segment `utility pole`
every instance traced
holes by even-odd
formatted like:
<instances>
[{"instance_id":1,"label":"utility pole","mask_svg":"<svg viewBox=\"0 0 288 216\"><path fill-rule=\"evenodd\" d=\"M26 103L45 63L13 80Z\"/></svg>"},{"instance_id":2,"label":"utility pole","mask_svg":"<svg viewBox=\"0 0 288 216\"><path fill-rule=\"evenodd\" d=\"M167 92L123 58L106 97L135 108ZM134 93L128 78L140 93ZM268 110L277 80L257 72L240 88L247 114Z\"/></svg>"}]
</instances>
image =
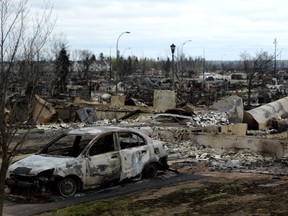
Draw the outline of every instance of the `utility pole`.
<instances>
[{"instance_id":1,"label":"utility pole","mask_svg":"<svg viewBox=\"0 0 288 216\"><path fill-rule=\"evenodd\" d=\"M203 48L203 54L202 65L203 79L203 84L205 80L205 48Z\"/></svg>"},{"instance_id":2,"label":"utility pole","mask_svg":"<svg viewBox=\"0 0 288 216\"><path fill-rule=\"evenodd\" d=\"M118 48L118 45L120 37L124 34L130 34L130 32L128 31L124 31L126 32L123 32L118 36L116 44L116 73L115 77L116 83L116 97L118 94L118 78L117 78L119 74L119 62L120 52Z\"/></svg>"},{"instance_id":3,"label":"utility pole","mask_svg":"<svg viewBox=\"0 0 288 216\"><path fill-rule=\"evenodd\" d=\"M174 46L174 42L170 47L171 48L172 58L172 89L174 92L175 88L175 76L174 61L174 54L176 46L175 44Z\"/></svg>"},{"instance_id":4,"label":"utility pole","mask_svg":"<svg viewBox=\"0 0 288 216\"><path fill-rule=\"evenodd\" d=\"M112 78L112 63L111 50L111 45L110 48L110 53L109 66L110 66L109 69L109 80L113 79Z\"/></svg>"},{"instance_id":5,"label":"utility pole","mask_svg":"<svg viewBox=\"0 0 288 216\"><path fill-rule=\"evenodd\" d=\"M273 43L274 45L274 75L276 75L276 59L277 45L277 38L275 38Z\"/></svg>"}]
</instances>

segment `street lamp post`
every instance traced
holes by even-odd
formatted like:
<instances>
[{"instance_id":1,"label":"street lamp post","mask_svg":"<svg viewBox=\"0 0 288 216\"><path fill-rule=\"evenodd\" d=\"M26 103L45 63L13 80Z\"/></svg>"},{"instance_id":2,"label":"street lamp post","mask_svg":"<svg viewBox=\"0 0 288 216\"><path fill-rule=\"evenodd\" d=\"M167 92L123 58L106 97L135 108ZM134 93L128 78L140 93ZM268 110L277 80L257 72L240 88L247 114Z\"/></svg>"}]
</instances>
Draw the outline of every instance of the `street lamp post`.
<instances>
[{"instance_id":1,"label":"street lamp post","mask_svg":"<svg viewBox=\"0 0 288 216\"><path fill-rule=\"evenodd\" d=\"M126 50L131 49L130 47L126 48L125 48L123 52L123 58L125 58L125 54Z\"/></svg>"},{"instance_id":2,"label":"street lamp post","mask_svg":"<svg viewBox=\"0 0 288 216\"><path fill-rule=\"evenodd\" d=\"M116 95L118 95L118 82L117 84L118 80L118 72L119 66L118 68L120 52L118 48L118 45L120 37L124 34L130 34L130 32L128 31L124 31L126 32L123 32L118 36L116 44L116 74L115 78L116 84Z\"/></svg>"},{"instance_id":3,"label":"street lamp post","mask_svg":"<svg viewBox=\"0 0 288 216\"><path fill-rule=\"evenodd\" d=\"M221 57L221 73L223 73L223 57L227 55L225 54L224 53Z\"/></svg>"},{"instance_id":4,"label":"street lamp post","mask_svg":"<svg viewBox=\"0 0 288 216\"><path fill-rule=\"evenodd\" d=\"M183 48L184 45L189 42L192 42L192 40L188 40L184 42L179 46L181 52L180 57L182 57L184 55Z\"/></svg>"},{"instance_id":5,"label":"street lamp post","mask_svg":"<svg viewBox=\"0 0 288 216\"><path fill-rule=\"evenodd\" d=\"M175 44L174 46L174 42L170 47L171 48L172 58L172 86L173 84L172 89L173 91L175 87L175 81L174 78L175 80L175 76L174 72L175 74L174 65L174 54L176 46Z\"/></svg>"},{"instance_id":6,"label":"street lamp post","mask_svg":"<svg viewBox=\"0 0 288 216\"><path fill-rule=\"evenodd\" d=\"M177 50L177 70L182 72L181 76L182 75L181 79L183 83L183 75L185 67L185 63L183 68L183 58L185 61L185 57L183 49L184 45L189 42L192 42L192 40L187 40L181 44L180 45ZM178 57L179 55L179 59Z\"/></svg>"}]
</instances>

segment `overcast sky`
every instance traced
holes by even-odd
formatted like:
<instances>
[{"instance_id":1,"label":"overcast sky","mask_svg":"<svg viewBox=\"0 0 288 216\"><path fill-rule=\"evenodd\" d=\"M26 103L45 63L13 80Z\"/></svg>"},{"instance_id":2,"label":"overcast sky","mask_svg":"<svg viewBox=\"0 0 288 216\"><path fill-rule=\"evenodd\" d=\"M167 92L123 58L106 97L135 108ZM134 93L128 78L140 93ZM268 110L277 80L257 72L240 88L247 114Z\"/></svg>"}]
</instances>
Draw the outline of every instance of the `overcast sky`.
<instances>
[{"instance_id":1,"label":"overcast sky","mask_svg":"<svg viewBox=\"0 0 288 216\"><path fill-rule=\"evenodd\" d=\"M118 47L121 55L127 56L132 55L142 58L144 57L165 59L171 57L170 44L175 43L177 51L191 57L204 56L208 60L240 60L240 54L245 51L253 55L262 50L273 54L275 46L273 42L277 37L277 47L278 59L288 59L288 0L282 0L166 0L52 0L54 7L54 14L58 15L57 26L54 33L67 35L69 50L80 49L89 49L97 55L102 52L106 56L115 56L117 40L121 33L127 31L131 34L123 34L118 41ZM40 7L40 0L32 0L32 7Z\"/></svg>"}]
</instances>

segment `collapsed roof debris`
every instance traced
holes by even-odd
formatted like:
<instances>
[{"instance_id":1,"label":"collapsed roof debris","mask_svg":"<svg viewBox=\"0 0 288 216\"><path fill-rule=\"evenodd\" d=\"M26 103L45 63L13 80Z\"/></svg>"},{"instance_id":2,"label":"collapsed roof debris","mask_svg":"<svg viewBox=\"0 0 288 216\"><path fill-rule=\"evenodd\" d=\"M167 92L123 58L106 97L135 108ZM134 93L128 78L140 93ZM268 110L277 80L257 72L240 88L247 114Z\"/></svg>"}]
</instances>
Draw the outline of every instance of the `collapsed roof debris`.
<instances>
[{"instance_id":1,"label":"collapsed roof debris","mask_svg":"<svg viewBox=\"0 0 288 216\"><path fill-rule=\"evenodd\" d=\"M227 113L227 117L230 123L238 123L243 121L244 109L243 101L242 98L235 95L234 96L230 96L225 98L223 98L217 102L216 102L211 106L208 108L211 110L216 110L219 112L223 112Z\"/></svg>"},{"instance_id":2,"label":"collapsed roof debris","mask_svg":"<svg viewBox=\"0 0 288 216\"><path fill-rule=\"evenodd\" d=\"M106 119L97 121L97 116L94 108L89 108L90 111L92 111L92 116L88 115L85 109L88 110L88 108L81 108L76 111L80 119L84 123L88 123L94 125L109 125L114 124L118 121L122 126L137 125L156 125L160 126L169 123L176 123L182 126L186 126L190 128L202 128L211 126L215 126L228 125L232 123L234 124L243 122L244 109L243 108L243 102L241 98L237 96L230 96L232 97L227 97L211 106L208 111L198 110L194 107L187 105L181 108L167 110L165 113L149 114L138 109L129 112L118 120L114 119ZM287 121L277 121L278 126L276 129L280 127L285 130ZM275 126L273 131L269 128L270 133L275 132ZM256 111L251 110L250 113L256 113ZM275 122L270 124L271 125L275 124ZM134 118L136 114L138 117ZM82 109L82 115L80 112ZM91 119L87 119L88 116ZM248 134L253 134L252 132ZM260 108L256 108L257 110Z\"/></svg>"},{"instance_id":3,"label":"collapsed roof debris","mask_svg":"<svg viewBox=\"0 0 288 216\"><path fill-rule=\"evenodd\" d=\"M280 120L286 118L287 118L288 110L288 97L285 97L273 102L261 106L245 112L245 120L244 122L252 124L251 128L258 130L261 129L266 129L269 121L274 120Z\"/></svg>"},{"instance_id":4,"label":"collapsed roof debris","mask_svg":"<svg viewBox=\"0 0 288 216\"><path fill-rule=\"evenodd\" d=\"M177 161L180 157L182 161L189 161L202 160L206 161L211 160L217 160L228 161L232 161L240 163L255 162L259 160L263 161L264 160L272 160L272 157L266 157L258 153L252 152L246 149L238 151L231 149L232 150L222 149L216 149L198 144L192 141L181 141L183 142L170 144L168 147L169 155L171 161L175 160Z\"/></svg>"},{"instance_id":5,"label":"collapsed roof debris","mask_svg":"<svg viewBox=\"0 0 288 216\"><path fill-rule=\"evenodd\" d=\"M48 123L52 120L54 115L56 114L56 110L54 108L51 103L49 103L37 95L35 95L33 99L32 115L34 120L37 122L35 123Z\"/></svg>"},{"instance_id":6,"label":"collapsed roof debris","mask_svg":"<svg viewBox=\"0 0 288 216\"><path fill-rule=\"evenodd\" d=\"M206 127L216 125L227 125L231 123L238 123L243 121L243 113L244 111L242 98L235 96L232 96L225 98L220 101L209 107L210 111L201 111L197 113L195 109L190 105L186 105L180 109L169 110L169 113L178 113L176 114L167 114L168 110L164 113L155 115L153 119L159 122L168 122L170 117L170 123L174 123L178 121L181 124L184 120L189 127ZM190 111L190 116L188 115Z\"/></svg>"},{"instance_id":7,"label":"collapsed roof debris","mask_svg":"<svg viewBox=\"0 0 288 216\"><path fill-rule=\"evenodd\" d=\"M228 125L229 123L228 117L226 112L217 112L211 111L203 114L201 113L196 115L192 117L192 121L187 123L187 126L192 127L205 127L219 125Z\"/></svg>"},{"instance_id":8,"label":"collapsed roof debris","mask_svg":"<svg viewBox=\"0 0 288 216\"><path fill-rule=\"evenodd\" d=\"M269 174L278 175L288 175L288 171L287 162L285 159L276 159L270 156L266 156L259 153L253 152L247 149L240 150L218 149L203 146L191 141L185 141L183 142L175 143L168 145L169 159L170 164L176 168L185 165L193 165L189 166L191 170L196 169L201 165L203 169L207 169L211 171L232 171Z\"/></svg>"}]
</instances>

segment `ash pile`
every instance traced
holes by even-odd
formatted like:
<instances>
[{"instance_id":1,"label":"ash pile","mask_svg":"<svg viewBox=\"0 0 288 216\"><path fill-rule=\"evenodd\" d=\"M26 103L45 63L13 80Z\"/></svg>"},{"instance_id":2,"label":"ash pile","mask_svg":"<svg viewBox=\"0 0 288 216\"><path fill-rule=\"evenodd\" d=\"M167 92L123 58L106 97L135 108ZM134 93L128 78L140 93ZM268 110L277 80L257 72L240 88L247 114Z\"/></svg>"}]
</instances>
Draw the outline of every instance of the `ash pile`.
<instances>
[{"instance_id":1,"label":"ash pile","mask_svg":"<svg viewBox=\"0 0 288 216\"><path fill-rule=\"evenodd\" d=\"M168 144L169 160L170 165L175 169L187 169L193 172L219 171L230 172L241 172L265 174L275 175L280 176L284 176L288 175L288 160L284 158L282 159L278 159L274 158L269 155L265 155L255 152L253 152L248 149L239 150L231 149L217 149L200 145L194 142L188 141L184 141L179 143L172 143Z\"/></svg>"}]
</instances>

